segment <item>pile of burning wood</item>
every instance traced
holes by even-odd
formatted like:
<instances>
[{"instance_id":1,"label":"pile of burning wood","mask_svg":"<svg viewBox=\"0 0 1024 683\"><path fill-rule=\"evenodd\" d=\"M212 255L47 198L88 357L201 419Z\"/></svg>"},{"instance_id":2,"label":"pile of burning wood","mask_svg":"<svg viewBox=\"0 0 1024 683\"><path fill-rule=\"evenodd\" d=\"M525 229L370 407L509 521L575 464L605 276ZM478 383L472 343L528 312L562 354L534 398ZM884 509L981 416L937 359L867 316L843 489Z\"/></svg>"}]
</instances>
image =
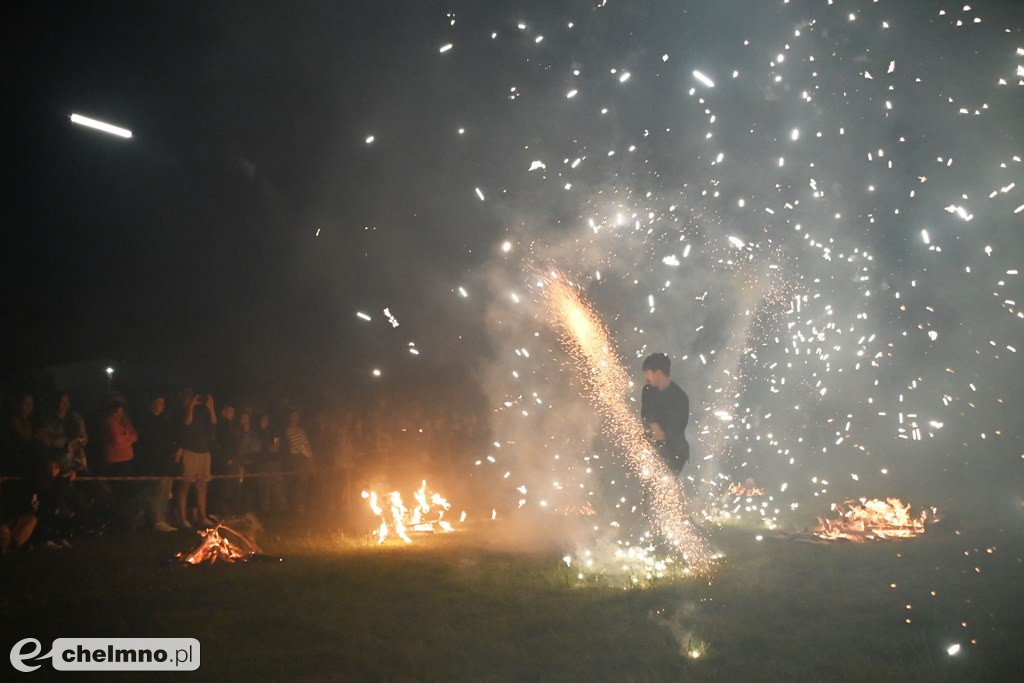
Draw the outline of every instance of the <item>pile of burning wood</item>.
<instances>
[{"instance_id":1,"label":"pile of burning wood","mask_svg":"<svg viewBox=\"0 0 1024 683\"><path fill-rule=\"evenodd\" d=\"M857 501L847 501L843 504L833 503L831 507L833 511L840 513L837 519L828 519L820 517L818 525L812 532L817 537L826 540L848 540L858 542L915 537L924 533L927 525L939 520L936 508L922 510L919 515L913 516L910 511L911 506L897 498L889 498L885 500L861 498Z\"/></svg>"},{"instance_id":2,"label":"pile of burning wood","mask_svg":"<svg viewBox=\"0 0 1024 683\"><path fill-rule=\"evenodd\" d=\"M444 518L445 512L450 511L451 505L441 494L427 490L426 480L422 480L420 488L413 493L415 504L411 509L404 504L400 493L395 490L383 496L373 491L362 491L362 498L368 500L370 508L381 521L375 532L379 544L384 542L390 535L396 535L407 543L411 543L410 533L427 534L439 532L447 533L454 530L452 524ZM465 511L460 516L460 522L465 521Z\"/></svg>"},{"instance_id":3,"label":"pile of burning wood","mask_svg":"<svg viewBox=\"0 0 1024 683\"><path fill-rule=\"evenodd\" d=\"M176 557L181 563L192 565L223 563L245 562L261 554L259 547L245 534L222 522L218 522L216 526L197 532L202 539L198 546L188 553L178 553ZM258 524L251 516L242 519L250 528L258 528Z\"/></svg>"}]
</instances>

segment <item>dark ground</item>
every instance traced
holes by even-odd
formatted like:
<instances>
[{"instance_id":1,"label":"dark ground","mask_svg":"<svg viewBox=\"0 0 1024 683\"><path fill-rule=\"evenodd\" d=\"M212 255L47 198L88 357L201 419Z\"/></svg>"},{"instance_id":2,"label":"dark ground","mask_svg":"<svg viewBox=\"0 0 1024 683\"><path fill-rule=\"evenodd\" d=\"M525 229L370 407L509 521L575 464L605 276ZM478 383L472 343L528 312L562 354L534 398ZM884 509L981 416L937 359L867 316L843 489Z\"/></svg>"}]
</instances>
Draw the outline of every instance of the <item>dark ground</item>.
<instances>
[{"instance_id":1,"label":"dark ground","mask_svg":"<svg viewBox=\"0 0 1024 683\"><path fill-rule=\"evenodd\" d=\"M46 652L55 637L195 637L202 643L201 668L191 677L209 680L440 680L786 681L803 680L1014 681L1023 668L1024 542L1016 519L1013 528L934 528L926 536L906 542L816 545L789 540L753 540L759 530L733 528L716 531L712 543L727 556L711 580L664 579L642 588L613 587L608 579L579 580L555 552L512 552L495 547L486 524L459 534L379 547L366 540L305 522L268 522L262 546L285 561L187 568L167 561L195 543L189 534L140 534L78 539L70 550L39 549L2 558L3 648L25 637L39 638ZM47 664L32 675L37 681L58 676ZM963 647L955 657L945 651L955 642ZM699 647L699 659L686 655Z\"/></svg>"}]
</instances>

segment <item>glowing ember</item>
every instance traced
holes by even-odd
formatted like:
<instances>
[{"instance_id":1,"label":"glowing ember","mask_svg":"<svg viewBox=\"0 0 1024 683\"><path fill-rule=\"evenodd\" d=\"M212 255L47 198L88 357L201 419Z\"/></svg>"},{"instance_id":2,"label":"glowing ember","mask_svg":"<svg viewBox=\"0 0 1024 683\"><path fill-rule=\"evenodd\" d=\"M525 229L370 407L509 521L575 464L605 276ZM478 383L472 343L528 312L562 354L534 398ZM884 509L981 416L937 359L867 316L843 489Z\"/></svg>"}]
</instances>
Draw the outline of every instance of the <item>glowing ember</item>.
<instances>
[{"instance_id":1,"label":"glowing ember","mask_svg":"<svg viewBox=\"0 0 1024 683\"><path fill-rule=\"evenodd\" d=\"M729 486L728 493L733 496L747 497L751 497L764 495L764 489L756 486L752 478L748 478L743 482L732 482Z\"/></svg>"},{"instance_id":2,"label":"glowing ember","mask_svg":"<svg viewBox=\"0 0 1024 683\"><path fill-rule=\"evenodd\" d=\"M596 515L596 512L588 500L581 505L568 505L564 508L563 513L566 516L578 515L579 516L591 516Z\"/></svg>"},{"instance_id":3,"label":"glowing ember","mask_svg":"<svg viewBox=\"0 0 1024 683\"><path fill-rule=\"evenodd\" d=\"M362 491L361 496L368 501L370 508L380 520L380 524L375 532L378 538L378 544L382 543L391 535L396 535L407 543L411 543L410 533L420 534L441 532L446 533L455 530L451 523L443 519L445 512L451 509L450 503L439 493L428 491L425 479L413 495L416 504L411 510L404 504L400 492L393 491L384 496L372 491ZM464 522L465 512L459 520Z\"/></svg>"},{"instance_id":4,"label":"glowing ember","mask_svg":"<svg viewBox=\"0 0 1024 683\"><path fill-rule=\"evenodd\" d=\"M840 518L833 520L819 518L819 526L812 532L819 537L828 540L844 539L859 542L914 537L924 533L926 523L938 520L936 509L924 510L916 518L910 514L910 506L897 498L889 498L885 500L861 498L859 504L850 500L843 504L832 503L832 510L839 512Z\"/></svg>"},{"instance_id":5,"label":"glowing ember","mask_svg":"<svg viewBox=\"0 0 1024 683\"><path fill-rule=\"evenodd\" d=\"M219 524L215 527L197 532L203 539L201 543L188 554L178 553L176 557L181 562L194 565L203 564L213 564L218 561L227 562L246 561L261 551L258 546L244 535L223 524ZM236 539L235 543L228 539L228 534Z\"/></svg>"}]
</instances>

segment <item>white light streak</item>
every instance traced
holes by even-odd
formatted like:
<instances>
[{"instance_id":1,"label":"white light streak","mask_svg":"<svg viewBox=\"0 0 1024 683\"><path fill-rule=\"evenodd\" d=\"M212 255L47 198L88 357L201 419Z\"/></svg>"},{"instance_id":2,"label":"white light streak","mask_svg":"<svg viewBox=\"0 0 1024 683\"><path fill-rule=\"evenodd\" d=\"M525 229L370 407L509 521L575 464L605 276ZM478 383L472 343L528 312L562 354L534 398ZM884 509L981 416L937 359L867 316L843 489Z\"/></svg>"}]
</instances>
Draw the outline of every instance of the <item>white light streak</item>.
<instances>
[{"instance_id":1,"label":"white light streak","mask_svg":"<svg viewBox=\"0 0 1024 683\"><path fill-rule=\"evenodd\" d=\"M70 117L71 122L80 125L94 129L127 139L132 137L132 133L130 130L77 114L71 114Z\"/></svg>"},{"instance_id":2,"label":"white light streak","mask_svg":"<svg viewBox=\"0 0 1024 683\"><path fill-rule=\"evenodd\" d=\"M694 70L692 74L697 80L709 88L713 88L715 85L713 80L698 70Z\"/></svg>"}]
</instances>

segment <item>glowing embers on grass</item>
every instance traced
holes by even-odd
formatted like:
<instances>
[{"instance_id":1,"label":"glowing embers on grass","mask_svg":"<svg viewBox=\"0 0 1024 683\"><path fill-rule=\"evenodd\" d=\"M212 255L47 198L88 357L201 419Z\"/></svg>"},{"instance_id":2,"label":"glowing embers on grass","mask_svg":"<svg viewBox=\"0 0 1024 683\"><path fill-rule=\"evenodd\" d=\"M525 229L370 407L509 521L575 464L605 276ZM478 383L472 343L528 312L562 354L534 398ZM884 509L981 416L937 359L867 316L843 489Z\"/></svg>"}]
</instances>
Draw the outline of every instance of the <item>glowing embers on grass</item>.
<instances>
[{"instance_id":1,"label":"glowing embers on grass","mask_svg":"<svg viewBox=\"0 0 1024 683\"><path fill-rule=\"evenodd\" d=\"M409 534L446 533L454 530L452 524L443 519L446 511L450 510L451 504L439 493L428 491L424 479L413 495L416 504L410 509L404 504L401 495L398 491L393 491L384 496L372 492L362 491L362 498L368 500L371 509L381 520L377 530L378 544L383 543L392 533L408 543L412 543Z\"/></svg>"},{"instance_id":2,"label":"glowing embers on grass","mask_svg":"<svg viewBox=\"0 0 1024 683\"><path fill-rule=\"evenodd\" d=\"M728 494L732 496L749 497L761 496L765 493L764 489L759 487L754 483L753 479L748 477L744 482L734 481L729 484Z\"/></svg>"},{"instance_id":3,"label":"glowing embers on grass","mask_svg":"<svg viewBox=\"0 0 1024 683\"><path fill-rule=\"evenodd\" d=\"M206 564L214 564L219 561L231 563L247 561L261 552L257 545L243 534L220 522L217 526L196 532L203 538L201 543L193 550L187 554L178 553L176 557L180 562L193 565Z\"/></svg>"},{"instance_id":4,"label":"glowing embers on grass","mask_svg":"<svg viewBox=\"0 0 1024 683\"><path fill-rule=\"evenodd\" d=\"M915 537L924 533L927 525L938 520L937 509L923 510L916 517L911 515L910 506L897 498L890 498L886 500L861 498L858 503L854 501L847 501L843 504L833 503L831 508L840 514L839 518L831 520L819 517L819 524L813 531L814 535L826 540L837 540L841 539L862 542L869 540L882 540Z\"/></svg>"}]
</instances>

